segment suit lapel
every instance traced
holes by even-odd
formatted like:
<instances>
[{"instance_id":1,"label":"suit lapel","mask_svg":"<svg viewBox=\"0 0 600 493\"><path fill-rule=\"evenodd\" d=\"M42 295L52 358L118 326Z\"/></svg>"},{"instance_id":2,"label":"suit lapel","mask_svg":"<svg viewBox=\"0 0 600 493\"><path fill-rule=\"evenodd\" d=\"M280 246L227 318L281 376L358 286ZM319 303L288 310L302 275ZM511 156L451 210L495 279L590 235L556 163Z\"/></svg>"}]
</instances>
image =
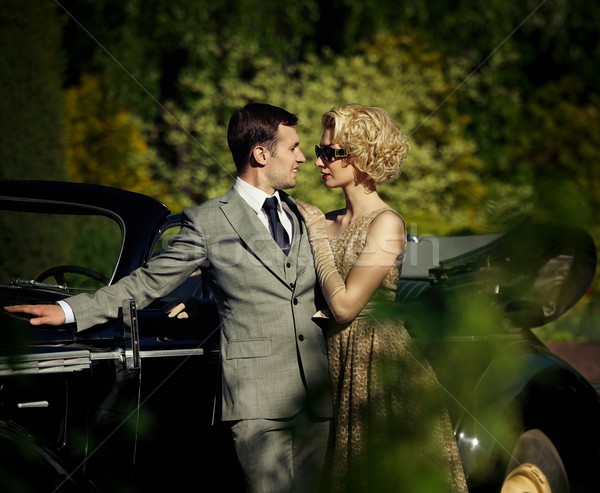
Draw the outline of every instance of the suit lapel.
<instances>
[{"instance_id":1,"label":"suit lapel","mask_svg":"<svg viewBox=\"0 0 600 493\"><path fill-rule=\"evenodd\" d=\"M271 271L285 282L285 274L283 268L285 260L285 256L281 250L277 247L272 238L270 233L261 222L254 211L240 196L233 188L221 199L221 209L227 220L239 236L246 249L250 252Z\"/></svg>"}]
</instances>

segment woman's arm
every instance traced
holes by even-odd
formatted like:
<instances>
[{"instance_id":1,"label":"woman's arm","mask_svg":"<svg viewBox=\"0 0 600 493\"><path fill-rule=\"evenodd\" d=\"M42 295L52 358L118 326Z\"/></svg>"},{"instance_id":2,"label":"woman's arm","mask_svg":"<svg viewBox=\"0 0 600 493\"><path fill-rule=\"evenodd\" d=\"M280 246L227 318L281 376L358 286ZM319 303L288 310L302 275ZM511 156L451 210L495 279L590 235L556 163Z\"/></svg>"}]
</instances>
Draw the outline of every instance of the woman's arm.
<instances>
[{"instance_id":1,"label":"woman's arm","mask_svg":"<svg viewBox=\"0 0 600 493\"><path fill-rule=\"evenodd\" d=\"M406 247L406 239L404 221L396 214L390 211L381 213L371 224L367 232L366 244L346 278L343 289L339 290L329 301L329 308L337 323L346 323L352 321L358 315L380 286L386 276Z\"/></svg>"},{"instance_id":2,"label":"woman's arm","mask_svg":"<svg viewBox=\"0 0 600 493\"><path fill-rule=\"evenodd\" d=\"M317 207L297 201L306 223L314 255L318 279L333 316L338 323L346 323L352 321L361 311L373 295L406 246L404 221L394 212L384 212L373 221L369 227L365 246L344 282L336 268L327 233L327 225L324 215Z\"/></svg>"}]
</instances>

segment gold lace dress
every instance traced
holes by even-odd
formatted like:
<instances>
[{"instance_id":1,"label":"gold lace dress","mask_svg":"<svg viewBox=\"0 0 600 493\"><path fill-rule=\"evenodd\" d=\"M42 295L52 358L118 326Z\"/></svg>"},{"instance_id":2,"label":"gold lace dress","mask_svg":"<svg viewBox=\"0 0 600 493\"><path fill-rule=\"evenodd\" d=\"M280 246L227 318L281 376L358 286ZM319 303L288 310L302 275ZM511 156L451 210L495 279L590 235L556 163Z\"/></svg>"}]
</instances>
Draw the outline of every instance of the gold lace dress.
<instances>
[{"instance_id":1,"label":"gold lace dress","mask_svg":"<svg viewBox=\"0 0 600 493\"><path fill-rule=\"evenodd\" d=\"M382 306L382 300L393 300L402 265L400 257L396 267L391 269L373 300L351 324L340 326L331 321L324 330L327 338L330 375L334 391L334 427L329 468L330 474L325 489L329 492L367 492L372 493L395 492L466 492L467 488L455 438L439 384L431 367L420 355L402 321L378 311L377 306ZM347 276L365 244L367 230L372 220L384 211L392 209L385 208L368 214L353 224L341 235L330 241L336 264L343 278Z\"/></svg>"}]
</instances>

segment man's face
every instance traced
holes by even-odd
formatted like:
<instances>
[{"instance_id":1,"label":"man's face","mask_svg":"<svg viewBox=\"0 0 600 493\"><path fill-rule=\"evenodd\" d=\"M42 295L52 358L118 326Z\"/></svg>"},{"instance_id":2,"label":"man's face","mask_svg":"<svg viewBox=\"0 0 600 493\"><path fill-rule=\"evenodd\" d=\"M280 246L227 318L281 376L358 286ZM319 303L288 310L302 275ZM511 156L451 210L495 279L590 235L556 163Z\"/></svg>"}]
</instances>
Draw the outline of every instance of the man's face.
<instances>
[{"instance_id":1,"label":"man's face","mask_svg":"<svg viewBox=\"0 0 600 493\"><path fill-rule=\"evenodd\" d=\"M300 149L299 137L294 127L279 125L278 132L278 143L275 152L271 153L269 162L266 171L266 176L270 186L274 189L288 189L295 188L298 169L300 164L305 162L306 158Z\"/></svg>"}]
</instances>

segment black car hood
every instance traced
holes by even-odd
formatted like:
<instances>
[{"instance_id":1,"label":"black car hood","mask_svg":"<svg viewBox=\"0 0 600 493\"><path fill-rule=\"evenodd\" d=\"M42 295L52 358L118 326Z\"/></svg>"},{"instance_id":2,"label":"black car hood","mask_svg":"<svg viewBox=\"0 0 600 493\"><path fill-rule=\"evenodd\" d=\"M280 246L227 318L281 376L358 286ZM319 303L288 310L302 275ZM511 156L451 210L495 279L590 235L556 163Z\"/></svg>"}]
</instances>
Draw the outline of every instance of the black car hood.
<instances>
[{"instance_id":1,"label":"black car hood","mask_svg":"<svg viewBox=\"0 0 600 493\"><path fill-rule=\"evenodd\" d=\"M528 219L484 246L458 256L440 262L440 266L429 270L429 280L431 284L448 291L464 288L487 290L494 296L497 304L501 306L505 316L519 327L538 327L557 319L577 303L590 287L596 272L597 254L594 242L590 235L581 228L547 222L538 222Z\"/></svg>"}]
</instances>

